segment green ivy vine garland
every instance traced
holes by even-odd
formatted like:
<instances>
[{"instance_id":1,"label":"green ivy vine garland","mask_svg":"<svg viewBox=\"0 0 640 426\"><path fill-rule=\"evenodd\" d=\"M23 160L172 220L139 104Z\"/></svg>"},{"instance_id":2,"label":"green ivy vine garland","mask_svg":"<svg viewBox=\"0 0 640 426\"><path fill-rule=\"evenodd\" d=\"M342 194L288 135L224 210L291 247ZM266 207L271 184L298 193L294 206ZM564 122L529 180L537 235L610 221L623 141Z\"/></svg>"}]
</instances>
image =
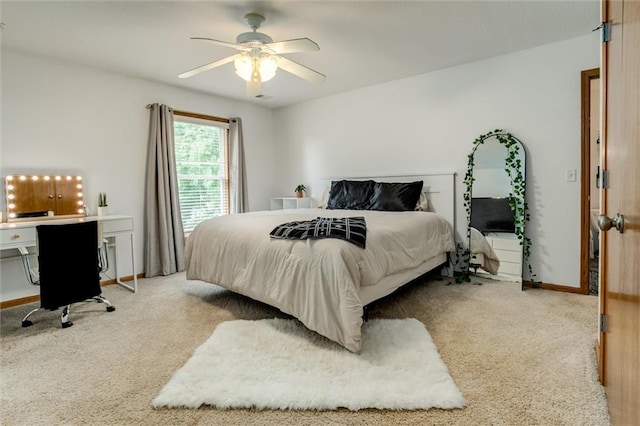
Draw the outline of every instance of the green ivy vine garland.
<instances>
[{"instance_id":1,"label":"green ivy vine garland","mask_svg":"<svg viewBox=\"0 0 640 426\"><path fill-rule=\"evenodd\" d=\"M511 134L499 128L478 137L473 142L474 148L468 156L467 170L463 181L465 186L464 199L464 205L467 217L467 223L471 224L471 209L472 187L475 178L473 177L474 155L478 147L493 137L507 149L507 155L505 159L505 170L511 181L511 191L509 195L511 209L514 214L515 228L515 233L523 248L523 257L532 281L535 285L535 275L529 262L532 242L530 238L525 235L525 223L530 220L529 208L525 198L525 177L522 171L522 162L519 155L520 149L524 149L523 144ZM463 268L462 274L458 278L458 282L469 281L470 247L465 248L458 244L459 258ZM467 226L467 241L470 242L470 226Z\"/></svg>"}]
</instances>

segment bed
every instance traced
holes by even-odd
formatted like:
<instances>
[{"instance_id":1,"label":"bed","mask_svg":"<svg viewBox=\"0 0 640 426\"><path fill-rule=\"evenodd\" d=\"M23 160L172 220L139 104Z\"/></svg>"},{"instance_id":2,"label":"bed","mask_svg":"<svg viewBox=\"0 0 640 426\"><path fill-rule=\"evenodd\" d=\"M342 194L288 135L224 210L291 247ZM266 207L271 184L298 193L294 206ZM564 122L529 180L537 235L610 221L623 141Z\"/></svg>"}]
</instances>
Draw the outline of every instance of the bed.
<instances>
[{"instance_id":1,"label":"bed","mask_svg":"<svg viewBox=\"0 0 640 426\"><path fill-rule=\"evenodd\" d=\"M498 274L498 270L500 266L500 261L492 247L483 234L475 228L470 227L470 250L471 254L470 259L470 267L475 269L480 268L493 275Z\"/></svg>"},{"instance_id":2,"label":"bed","mask_svg":"<svg viewBox=\"0 0 640 426\"><path fill-rule=\"evenodd\" d=\"M198 225L187 239L185 250L187 278L215 284L275 307L297 318L310 329L338 343L354 353L361 350L361 330L364 306L390 294L403 285L428 272L447 263L447 253L455 251L453 231L455 225L453 197L454 174L440 174L399 177L378 177L373 179L379 182L406 182L418 179L424 182L422 191L429 200L432 211L386 211L330 209L298 209L256 212L222 216L207 220ZM339 218L365 217L367 229L365 250L346 241L334 238L297 240L271 238L269 234L277 226L287 222L312 220L318 217Z\"/></svg>"}]
</instances>

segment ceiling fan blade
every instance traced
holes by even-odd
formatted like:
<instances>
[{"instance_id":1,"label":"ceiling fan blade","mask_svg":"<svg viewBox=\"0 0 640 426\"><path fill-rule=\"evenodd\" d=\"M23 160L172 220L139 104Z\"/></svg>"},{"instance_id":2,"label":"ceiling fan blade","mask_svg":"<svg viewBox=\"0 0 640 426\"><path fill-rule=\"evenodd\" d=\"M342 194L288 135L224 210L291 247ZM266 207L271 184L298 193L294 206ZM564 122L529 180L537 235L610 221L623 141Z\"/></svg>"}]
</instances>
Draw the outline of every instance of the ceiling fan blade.
<instances>
[{"instance_id":1,"label":"ceiling fan blade","mask_svg":"<svg viewBox=\"0 0 640 426\"><path fill-rule=\"evenodd\" d=\"M274 56L280 68L299 77L315 83L320 83L325 82L326 76L320 73L305 66L280 56Z\"/></svg>"},{"instance_id":2,"label":"ceiling fan blade","mask_svg":"<svg viewBox=\"0 0 640 426\"><path fill-rule=\"evenodd\" d=\"M275 53L280 54L300 52L307 52L316 51L320 50L319 46L313 41L307 38L299 38L301 39L285 40L287 41L275 42L266 44L264 45Z\"/></svg>"},{"instance_id":3,"label":"ceiling fan blade","mask_svg":"<svg viewBox=\"0 0 640 426\"><path fill-rule=\"evenodd\" d=\"M209 38L199 37L191 37L192 40L202 40L211 42L218 45L231 48L242 51L247 51L251 49L249 49L243 46L233 43L218 40Z\"/></svg>"},{"instance_id":4,"label":"ceiling fan blade","mask_svg":"<svg viewBox=\"0 0 640 426\"><path fill-rule=\"evenodd\" d=\"M234 55L206 64L193 69L182 73L177 76L180 78L186 78L191 77L200 73L228 63L233 61L233 60L240 55Z\"/></svg>"}]
</instances>

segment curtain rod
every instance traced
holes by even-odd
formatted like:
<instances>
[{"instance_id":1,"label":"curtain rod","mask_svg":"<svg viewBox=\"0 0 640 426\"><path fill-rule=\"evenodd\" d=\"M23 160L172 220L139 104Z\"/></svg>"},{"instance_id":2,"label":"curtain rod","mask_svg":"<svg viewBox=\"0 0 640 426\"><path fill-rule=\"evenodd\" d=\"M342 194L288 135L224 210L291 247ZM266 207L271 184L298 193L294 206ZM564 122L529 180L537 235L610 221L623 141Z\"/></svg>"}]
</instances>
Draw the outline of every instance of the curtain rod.
<instances>
[{"instance_id":1,"label":"curtain rod","mask_svg":"<svg viewBox=\"0 0 640 426\"><path fill-rule=\"evenodd\" d=\"M230 121L229 119L225 118L202 114L183 111L173 109L175 115L185 116L193 118L197 118L225 123L229 123ZM146 108L151 110L152 104L146 104Z\"/></svg>"}]
</instances>

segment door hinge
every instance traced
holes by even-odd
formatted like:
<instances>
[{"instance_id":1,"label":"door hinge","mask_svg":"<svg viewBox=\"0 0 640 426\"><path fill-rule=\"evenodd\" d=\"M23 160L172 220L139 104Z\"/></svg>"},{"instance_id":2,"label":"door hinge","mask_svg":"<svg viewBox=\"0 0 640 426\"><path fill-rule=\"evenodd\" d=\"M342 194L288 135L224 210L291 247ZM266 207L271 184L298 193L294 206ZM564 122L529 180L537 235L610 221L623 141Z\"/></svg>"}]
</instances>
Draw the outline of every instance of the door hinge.
<instances>
[{"instance_id":1,"label":"door hinge","mask_svg":"<svg viewBox=\"0 0 640 426\"><path fill-rule=\"evenodd\" d=\"M601 172L601 188L604 189L608 189L609 187L609 174L608 170L604 170L604 168Z\"/></svg>"},{"instance_id":2,"label":"door hinge","mask_svg":"<svg viewBox=\"0 0 640 426\"><path fill-rule=\"evenodd\" d=\"M605 314L601 313L599 319L599 331L602 333L607 333L608 331L608 316Z\"/></svg>"},{"instance_id":3,"label":"door hinge","mask_svg":"<svg viewBox=\"0 0 640 426\"><path fill-rule=\"evenodd\" d=\"M593 31L601 30L601 43L605 43L611 40L611 23L612 22L608 21L606 22L602 22L599 26L592 30Z\"/></svg>"}]
</instances>

